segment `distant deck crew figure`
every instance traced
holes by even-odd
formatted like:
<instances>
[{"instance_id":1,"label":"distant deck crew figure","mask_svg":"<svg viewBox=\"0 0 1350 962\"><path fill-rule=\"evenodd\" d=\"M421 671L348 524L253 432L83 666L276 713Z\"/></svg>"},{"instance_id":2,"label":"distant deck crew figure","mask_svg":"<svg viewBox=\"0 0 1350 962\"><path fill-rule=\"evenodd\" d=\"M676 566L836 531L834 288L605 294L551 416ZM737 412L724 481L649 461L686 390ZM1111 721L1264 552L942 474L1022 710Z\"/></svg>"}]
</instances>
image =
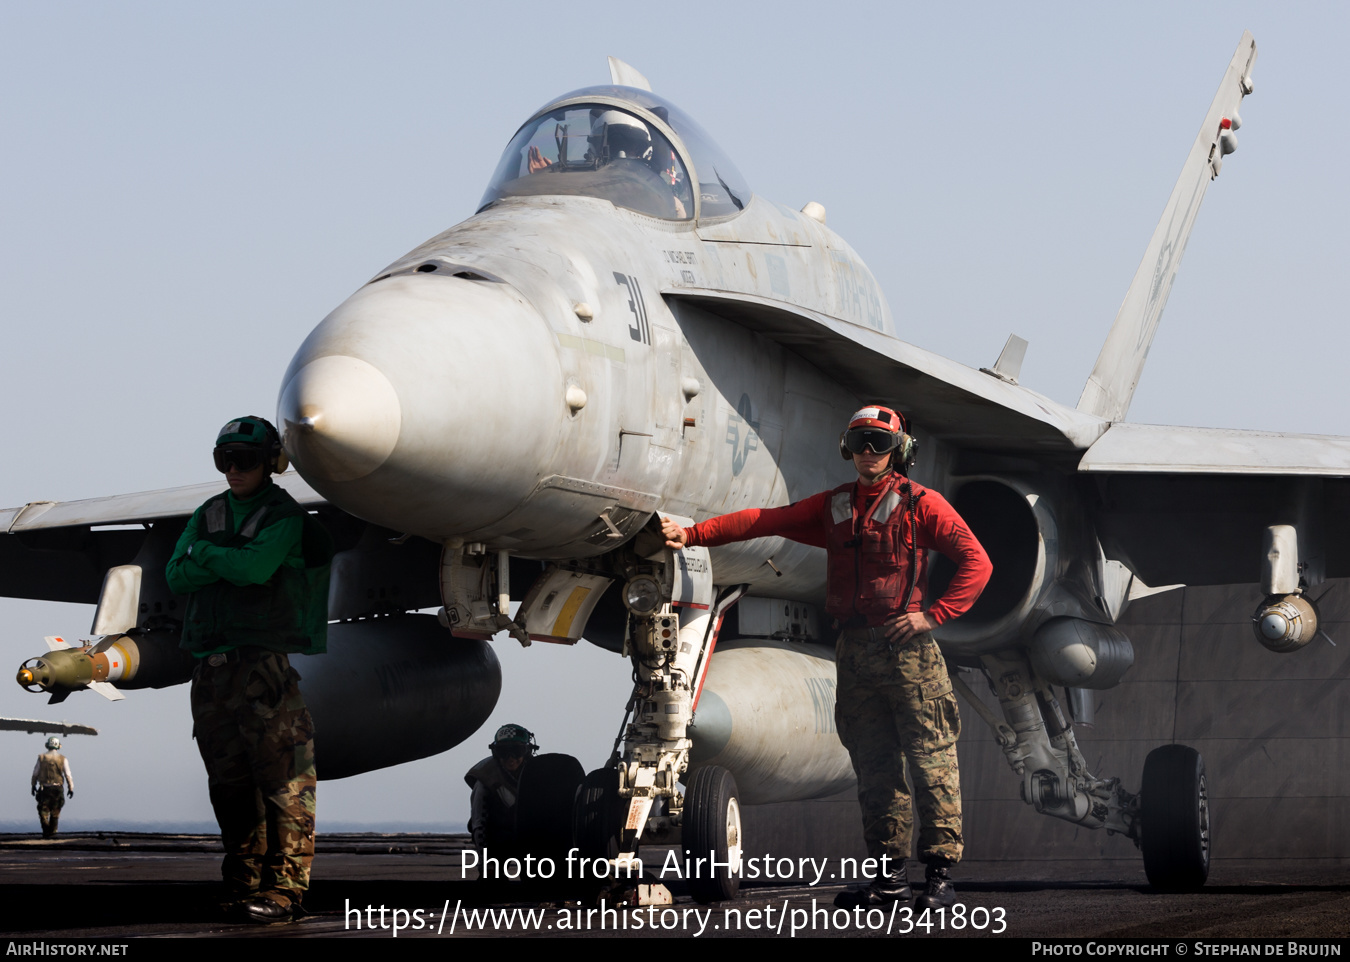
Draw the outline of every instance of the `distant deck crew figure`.
<instances>
[{"instance_id":1,"label":"distant deck crew figure","mask_svg":"<svg viewBox=\"0 0 1350 962\"><path fill-rule=\"evenodd\" d=\"M781 508L747 510L709 519L687 529L667 519L662 526L670 547L712 546L775 535L827 549L826 611L838 628L836 718L840 739L848 750L856 774L865 840L870 858L888 857L889 871L862 888L838 894L835 905L846 908L880 905L912 898L905 866L910 853L913 815L904 769L907 763L921 825L917 855L926 863L926 888L915 909L949 906L956 900L948 869L962 856L961 807L956 746L961 724L945 663L931 631L971 608L993 572L988 556L960 516L942 496L908 479L916 448L905 418L890 408L873 404L854 413L840 439L840 453L856 467L858 480ZM942 598L927 604L927 552L933 548L957 563L957 570Z\"/></svg>"},{"instance_id":2,"label":"distant deck crew figure","mask_svg":"<svg viewBox=\"0 0 1350 962\"><path fill-rule=\"evenodd\" d=\"M187 596L181 645L197 659L190 690L195 736L207 771L210 796L225 851L222 873L227 890L225 907L243 920L263 924L291 921L308 886L314 845L316 779L312 722L288 656L295 653L318 654L326 649L328 575L333 546L328 535L270 476L285 469L286 459L275 427L260 417L242 417L227 423L217 435L214 464L226 477L228 490L207 500L190 518L167 566L168 585L177 594Z\"/></svg>"},{"instance_id":3,"label":"distant deck crew figure","mask_svg":"<svg viewBox=\"0 0 1350 962\"><path fill-rule=\"evenodd\" d=\"M538 745L533 734L520 725L506 724L498 729L489 747L491 754L475 765L464 777L471 790L471 814L468 827L475 846L480 852L487 848L495 856L499 851L504 855L514 852L517 837L515 819L521 772L530 759L538 752Z\"/></svg>"},{"instance_id":4,"label":"distant deck crew figure","mask_svg":"<svg viewBox=\"0 0 1350 962\"><path fill-rule=\"evenodd\" d=\"M48 750L39 755L31 776L31 790L37 801L37 809L44 839L56 835L61 810L67 797L73 798L74 784L68 761L60 752L61 742L57 736L47 738L45 746Z\"/></svg>"}]
</instances>

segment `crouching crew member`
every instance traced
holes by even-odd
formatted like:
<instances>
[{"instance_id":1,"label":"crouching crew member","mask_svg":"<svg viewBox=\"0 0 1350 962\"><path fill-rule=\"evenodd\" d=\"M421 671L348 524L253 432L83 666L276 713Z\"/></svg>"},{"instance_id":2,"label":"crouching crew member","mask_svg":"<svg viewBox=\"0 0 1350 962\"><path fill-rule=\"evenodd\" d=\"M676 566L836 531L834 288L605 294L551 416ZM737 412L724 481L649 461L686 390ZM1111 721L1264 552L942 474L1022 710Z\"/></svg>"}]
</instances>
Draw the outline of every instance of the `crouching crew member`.
<instances>
[{"instance_id":1,"label":"crouching crew member","mask_svg":"<svg viewBox=\"0 0 1350 962\"><path fill-rule=\"evenodd\" d=\"M498 729L490 746L491 754L475 765L464 777L471 790L471 814L468 827L475 847L481 852L488 848L495 857L516 854L516 810L521 772L530 759L539 750L534 735L523 727L515 724L506 724Z\"/></svg>"}]
</instances>

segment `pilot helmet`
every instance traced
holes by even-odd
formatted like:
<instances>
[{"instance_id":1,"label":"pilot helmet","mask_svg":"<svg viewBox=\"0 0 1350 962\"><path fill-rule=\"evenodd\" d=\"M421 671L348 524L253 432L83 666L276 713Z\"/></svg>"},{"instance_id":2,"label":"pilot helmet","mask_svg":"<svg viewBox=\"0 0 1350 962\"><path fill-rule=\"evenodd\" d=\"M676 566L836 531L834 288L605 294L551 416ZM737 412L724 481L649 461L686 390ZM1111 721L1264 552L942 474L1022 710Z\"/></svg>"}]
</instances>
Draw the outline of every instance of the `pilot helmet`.
<instances>
[{"instance_id":1,"label":"pilot helmet","mask_svg":"<svg viewBox=\"0 0 1350 962\"><path fill-rule=\"evenodd\" d=\"M868 405L853 414L846 429L840 436L840 453L845 460L852 460L854 454L860 454L869 449L876 454L893 453L892 465L903 473L912 465L917 447L915 440L909 433L908 424L903 415L891 408L880 405Z\"/></svg>"},{"instance_id":2,"label":"pilot helmet","mask_svg":"<svg viewBox=\"0 0 1350 962\"><path fill-rule=\"evenodd\" d=\"M616 109L608 109L594 115L588 140L593 154L603 162L621 158L649 160L652 155L652 138L647 126L635 117Z\"/></svg>"},{"instance_id":3,"label":"pilot helmet","mask_svg":"<svg viewBox=\"0 0 1350 962\"><path fill-rule=\"evenodd\" d=\"M219 430L213 455L216 468L222 473L226 473L231 464L243 472L251 471L260 465L266 466L268 473L280 473L286 469L288 462L276 428L265 419L255 416L247 416L232 420Z\"/></svg>"},{"instance_id":4,"label":"pilot helmet","mask_svg":"<svg viewBox=\"0 0 1350 962\"><path fill-rule=\"evenodd\" d=\"M516 757L527 758L538 752L538 746L534 735L522 726L514 724L506 724L498 729L490 746L493 755L497 757Z\"/></svg>"},{"instance_id":5,"label":"pilot helmet","mask_svg":"<svg viewBox=\"0 0 1350 962\"><path fill-rule=\"evenodd\" d=\"M54 751L61 749L61 742L59 738L55 736L52 736L47 739L45 744L47 749Z\"/></svg>"}]
</instances>

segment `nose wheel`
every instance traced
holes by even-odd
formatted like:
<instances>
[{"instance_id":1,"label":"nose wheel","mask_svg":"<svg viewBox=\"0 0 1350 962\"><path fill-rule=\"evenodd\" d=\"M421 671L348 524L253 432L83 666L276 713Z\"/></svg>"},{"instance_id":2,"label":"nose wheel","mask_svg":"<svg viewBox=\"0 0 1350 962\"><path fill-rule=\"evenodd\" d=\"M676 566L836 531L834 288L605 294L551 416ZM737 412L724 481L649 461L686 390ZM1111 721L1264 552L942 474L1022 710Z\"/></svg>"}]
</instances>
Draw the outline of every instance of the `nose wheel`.
<instances>
[{"instance_id":1,"label":"nose wheel","mask_svg":"<svg viewBox=\"0 0 1350 962\"><path fill-rule=\"evenodd\" d=\"M1204 886L1210 863L1210 815L1206 775L1203 760L1199 752L1188 746L1173 744L1154 749L1146 758L1140 795L1140 845L1149 882L1154 888L1164 891L1192 891Z\"/></svg>"},{"instance_id":2,"label":"nose wheel","mask_svg":"<svg viewBox=\"0 0 1350 962\"><path fill-rule=\"evenodd\" d=\"M720 766L706 766L693 771L686 786L681 839L687 858L696 870L688 879L689 893L700 904L733 899L739 891L742 851L742 828L737 785L731 773Z\"/></svg>"}]
</instances>

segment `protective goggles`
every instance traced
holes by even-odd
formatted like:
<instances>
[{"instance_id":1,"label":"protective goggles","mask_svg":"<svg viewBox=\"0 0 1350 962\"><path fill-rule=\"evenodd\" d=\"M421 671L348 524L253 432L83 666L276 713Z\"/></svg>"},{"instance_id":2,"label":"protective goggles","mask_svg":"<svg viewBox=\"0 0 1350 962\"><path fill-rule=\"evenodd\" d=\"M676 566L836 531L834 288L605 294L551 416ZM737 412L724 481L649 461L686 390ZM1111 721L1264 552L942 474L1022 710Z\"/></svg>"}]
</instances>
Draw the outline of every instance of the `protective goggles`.
<instances>
[{"instance_id":1,"label":"protective goggles","mask_svg":"<svg viewBox=\"0 0 1350 962\"><path fill-rule=\"evenodd\" d=\"M213 451L213 457L216 468L222 473L227 473L231 466L241 472L249 472L264 464L264 452L258 446L236 443L217 446Z\"/></svg>"},{"instance_id":2,"label":"protective goggles","mask_svg":"<svg viewBox=\"0 0 1350 962\"><path fill-rule=\"evenodd\" d=\"M864 454L869 447L874 454L886 454L899 447L901 440L901 434L874 428L853 428L846 431L844 437L844 445L854 455Z\"/></svg>"},{"instance_id":3,"label":"protective goggles","mask_svg":"<svg viewBox=\"0 0 1350 962\"><path fill-rule=\"evenodd\" d=\"M512 744L507 744L495 745L495 750L500 757L507 758L526 758L530 756L533 750L530 746L518 743Z\"/></svg>"}]
</instances>

